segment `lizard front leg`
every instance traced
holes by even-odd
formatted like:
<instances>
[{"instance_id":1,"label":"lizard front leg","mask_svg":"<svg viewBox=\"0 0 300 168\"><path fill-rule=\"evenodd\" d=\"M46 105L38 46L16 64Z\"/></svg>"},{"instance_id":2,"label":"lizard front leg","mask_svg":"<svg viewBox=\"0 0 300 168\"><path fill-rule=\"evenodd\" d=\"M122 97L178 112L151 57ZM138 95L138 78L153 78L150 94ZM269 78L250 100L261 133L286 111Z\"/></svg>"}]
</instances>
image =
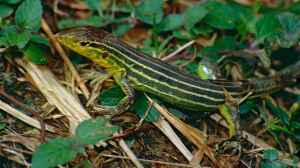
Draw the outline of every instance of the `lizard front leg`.
<instances>
[{"instance_id":1,"label":"lizard front leg","mask_svg":"<svg viewBox=\"0 0 300 168\"><path fill-rule=\"evenodd\" d=\"M112 115L117 115L122 113L129 109L129 107L133 104L135 96L135 92L134 90L129 84L126 74L126 70L122 68L115 67L107 70L109 74L111 74L113 77L116 83L120 86L122 90L125 95L125 97L120 100L116 106L110 107L103 107L106 109L112 112Z\"/></svg>"}]
</instances>

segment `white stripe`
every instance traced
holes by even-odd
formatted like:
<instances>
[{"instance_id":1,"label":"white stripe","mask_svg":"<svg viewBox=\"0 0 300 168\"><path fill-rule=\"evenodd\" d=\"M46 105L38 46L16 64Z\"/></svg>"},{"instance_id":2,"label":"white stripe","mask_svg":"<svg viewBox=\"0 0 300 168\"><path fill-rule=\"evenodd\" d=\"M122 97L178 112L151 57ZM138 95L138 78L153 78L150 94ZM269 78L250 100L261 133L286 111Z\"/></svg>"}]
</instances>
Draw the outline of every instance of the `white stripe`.
<instances>
[{"instance_id":1,"label":"white stripe","mask_svg":"<svg viewBox=\"0 0 300 168\"><path fill-rule=\"evenodd\" d=\"M97 43L100 45L103 45L117 52L123 56L128 59L132 62L143 67L160 75L165 77L165 78L173 80L175 82L176 82L187 85L187 86L192 87L197 89L206 91L211 92L217 93L224 94L224 91L214 90L213 90L206 88L200 87L196 85L192 85L189 83L187 83L183 81L178 80L174 78L169 77L169 76L154 69L152 69L147 66L142 66L144 65L140 63L129 57L128 57L124 54L118 50L113 47L110 46L103 43L94 42ZM142 57L139 57L147 61L149 61ZM232 95L236 95L231 92L230 93ZM134 53L130 52L133 54L136 54ZM238 95L241 93L237 93ZM151 63L153 63L152 61ZM158 65L157 63L156 65Z\"/></svg>"},{"instance_id":2,"label":"white stripe","mask_svg":"<svg viewBox=\"0 0 300 168\"><path fill-rule=\"evenodd\" d=\"M129 76L129 79L134 81L138 84L143 85L143 86L148 88L148 89L153 91L154 92L158 93L162 93L162 94L173 98L187 103L196 105L209 108L216 108L217 110L218 106L219 105L210 105L199 102L192 101L184 99L181 98L176 96L167 94L156 89L141 83L135 78L131 76ZM171 103L173 102L168 102Z\"/></svg>"}]
</instances>

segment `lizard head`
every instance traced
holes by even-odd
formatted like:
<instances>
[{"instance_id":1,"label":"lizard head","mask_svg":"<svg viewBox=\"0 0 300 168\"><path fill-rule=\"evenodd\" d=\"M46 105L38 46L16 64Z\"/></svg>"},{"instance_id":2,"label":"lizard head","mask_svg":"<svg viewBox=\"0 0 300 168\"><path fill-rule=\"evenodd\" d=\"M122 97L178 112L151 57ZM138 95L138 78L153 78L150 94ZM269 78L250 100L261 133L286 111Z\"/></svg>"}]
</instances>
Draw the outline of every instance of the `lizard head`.
<instances>
[{"instance_id":1,"label":"lizard head","mask_svg":"<svg viewBox=\"0 0 300 168\"><path fill-rule=\"evenodd\" d=\"M109 66L107 62L107 60L103 57L107 55L107 51L103 48L101 44L103 44L106 39L112 37L109 33L102 29L93 27L78 27L80 28L75 28L62 31L56 34L55 36L58 41L66 47L74 51L79 54L84 56L99 64L100 66L105 67Z\"/></svg>"}]
</instances>

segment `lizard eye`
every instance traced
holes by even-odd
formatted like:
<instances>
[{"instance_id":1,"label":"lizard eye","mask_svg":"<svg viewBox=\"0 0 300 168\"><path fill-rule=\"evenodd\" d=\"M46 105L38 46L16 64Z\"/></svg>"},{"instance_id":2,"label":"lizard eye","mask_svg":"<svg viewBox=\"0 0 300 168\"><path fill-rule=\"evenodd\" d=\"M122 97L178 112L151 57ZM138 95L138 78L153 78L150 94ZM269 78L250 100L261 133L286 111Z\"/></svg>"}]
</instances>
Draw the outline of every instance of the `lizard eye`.
<instances>
[{"instance_id":1,"label":"lizard eye","mask_svg":"<svg viewBox=\"0 0 300 168\"><path fill-rule=\"evenodd\" d=\"M90 43L88 42L82 41L84 42L80 42L80 45L83 46L83 47L88 45Z\"/></svg>"}]
</instances>

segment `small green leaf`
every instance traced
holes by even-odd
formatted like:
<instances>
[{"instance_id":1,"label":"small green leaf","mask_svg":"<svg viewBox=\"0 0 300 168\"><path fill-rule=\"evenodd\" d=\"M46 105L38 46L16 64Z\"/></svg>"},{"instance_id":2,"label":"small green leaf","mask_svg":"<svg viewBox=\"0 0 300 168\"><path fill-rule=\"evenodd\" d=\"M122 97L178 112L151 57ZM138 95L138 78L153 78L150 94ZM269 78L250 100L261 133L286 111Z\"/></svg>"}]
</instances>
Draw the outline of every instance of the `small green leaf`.
<instances>
[{"instance_id":1,"label":"small green leaf","mask_svg":"<svg viewBox=\"0 0 300 168\"><path fill-rule=\"evenodd\" d=\"M256 24L256 41L258 42L262 42L266 39L275 37L280 30L281 29L278 21L275 15L273 14L267 14L265 15L264 15L260 18L259 19Z\"/></svg>"},{"instance_id":2,"label":"small green leaf","mask_svg":"<svg viewBox=\"0 0 300 168\"><path fill-rule=\"evenodd\" d=\"M161 31L167 31L174 30L182 26L183 24L184 19L183 15L177 14L171 14L169 15L162 20L158 26L158 29Z\"/></svg>"},{"instance_id":3,"label":"small green leaf","mask_svg":"<svg viewBox=\"0 0 300 168\"><path fill-rule=\"evenodd\" d=\"M160 113L153 107L152 107L149 109L150 104L148 100L147 99L144 94L138 94L137 97L138 97L135 101L131 108L132 110L138 114L140 118L143 118L148 109L148 114L146 118L146 121L153 122L157 121L160 115Z\"/></svg>"},{"instance_id":4,"label":"small green leaf","mask_svg":"<svg viewBox=\"0 0 300 168\"><path fill-rule=\"evenodd\" d=\"M85 0L85 2L91 10L95 10L96 12L100 7L101 9L101 0Z\"/></svg>"},{"instance_id":5,"label":"small green leaf","mask_svg":"<svg viewBox=\"0 0 300 168\"><path fill-rule=\"evenodd\" d=\"M105 25L111 21L111 18L109 17L92 16L86 19L63 19L58 22L58 25L59 29L63 29L75 27L86 26L91 26L100 27Z\"/></svg>"},{"instance_id":6,"label":"small green leaf","mask_svg":"<svg viewBox=\"0 0 300 168\"><path fill-rule=\"evenodd\" d=\"M207 14L208 12L206 8L201 5L198 5L190 7L184 12L184 24L187 29L188 30L189 30L194 27L194 25L201 21Z\"/></svg>"},{"instance_id":7,"label":"small green leaf","mask_svg":"<svg viewBox=\"0 0 300 168\"><path fill-rule=\"evenodd\" d=\"M112 33L116 36L119 37L126 33L128 31L135 26L132 24L125 23L127 24L122 24L118 25L118 26L115 30L114 28Z\"/></svg>"},{"instance_id":8,"label":"small green leaf","mask_svg":"<svg viewBox=\"0 0 300 168\"><path fill-rule=\"evenodd\" d=\"M67 163L67 162L72 160L76 157L77 153L81 152L85 149L80 145L77 144L75 139L69 138L58 138L50 140L44 144L41 144L37 149L33 155L32 162L32 168L49 168L54 167L58 165Z\"/></svg>"},{"instance_id":9,"label":"small green leaf","mask_svg":"<svg viewBox=\"0 0 300 168\"><path fill-rule=\"evenodd\" d=\"M269 160L273 161L277 159L278 159L278 151L274 149L267 149L269 150L265 150L263 154L263 158Z\"/></svg>"},{"instance_id":10,"label":"small green leaf","mask_svg":"<svg viewBox=\"0 0 300 168\"><path fill-rule=\"evenodd\" d=\"M104 117L99 117L95 119L91 119L84 121L77 127L75 135L76 139L83 144L95 144L100 141L104 141L110 138L115 133L119 130L119 127L118 126L114 126L109 123L109 119L103 118Z\"/></svg>"},{"instance_id":11,"label":"small green leaf","mask_svg":"<svg viewBox=\"0 0 300 168\"><path fill-rule=\"evenodd\" d=\"M0 2L2 2L8 4L16 4L20 2L22 0L0 0Z\"/></svg>"},{"instance_id":12,"label":"small green leaf","mask_svg":"<svg viewBox=\"0 0 300 168\"><path fill-rule=\"evenodd\" d=\"M277 38L277 41L281 47L288 48L292 46L298 42L300 35L300 18L296 15L292 13L286 12L282 13L281 12L278 16L278 19L282 29L279 34Z\"/></svg>"},{"instance_id":13,"label":"small green leaf","mask_svg":"<svg viewBox=\"0 0 300 168\"><path fill-rule=\"evenodd\" d=\"M13 8L7 5L0 4L0 18L4 18L11 15L13 12Z\"/></svg>"},{"instance_id":14,"label":"small green leaf","mask_svg":"<svg viewBox=\"0 0 300 168\"><path fill-rule=\"evenodd\" d=\"M113 106L117 105L122 98L126 96L125 95L119 86L115 86L111 88L106 90L102 91L99 98L101 102L102 105L107 106Z\"/></svg>"},{"instance_id":15,"label":"small green leaf","mask_svg":"<svg viewBox=\"0 0 300 168\"><path fill-rule=\"evenodd\" d=\"M50 46L48 39L38 34L33 34L30 40L30 41L35 43L40 44L47 46Z\"/></svg>"},{"instance_id":16,"label":"small green leaf","mask_svg":"<svg viewBox=\"0 0 300 168\"><path fill-rule=\"evenodd\" d=\"M24 50L24 54L25 58L26 58L30 61L36 64L47 64L48 62L44 52L39 46L33 43L29 43L27 47Z\"/></svg>"},{"instance_id":17,"label":"small green leaf","mask_svg":"<svg viewBox=\"0 0 300 168\"><path fill-rule=\"evenodd\" d=\"M209 12L205 18L205 22L213 27L221 29L231 29L235 28L235 25L239 18L239 16L238 16L230 5L231 4L226 4L219 2L215 1L209 2L211 3L206 4L206 8L207 8Z\"/></svg>"},{"instance_id":18,"label":"small green leaf","mask_svg":"<svg viewBox=\"0 0 300 168\"><path fill-rule=\"evenodd\" d=\"M6 126L6 124L4 123L0 123L0 131L2 131Z\"/></svg>"},{"instance_id":19,"label":"small green leaf","mask_svg":"<svg viewBox=\"0 0 300 168\"><path fill-rule=\"evenodd\" d=\"M34 31L38 31L40 27L40 25L43 9L42 11L42 6L40 0L24 0L18 7L15 14L15 21L17 25L25 29L28 29Z\"/></svg>"},{"instance_id":20,"label":"small green leaf","mask_svg":"<svg viewBox=\"0 0 300 168\"><path fill-rule=\"evenodd\" d=\"M268 107L271 109L272 113L274 113L281 121L284 125L288 126L289 124L289 116L287 112L280 107L275 104L273 104L273 102L269 100L266 101Z\"/></svg>"},{"instance_id":21,"label":"small green leaf","mask_svg":"<svg viewBox=\"0 0 300 168\"><path fill-rule=\"evenodd\" d=\"M158 23L161 22L161 21L163 17L163 12L162 8L163 2L162 0L144 0L136 7L135 12L137 18L146 23L149 24L153 25Z\"/></svg>"},{"instance_id":22,"label":"small green leaf","mask_svg":"<svg viewBox=\"0 0 300 168\"><path fill-rule=\"evenodd\" d=\"M2 31L2 35L1 40L2 45L7 46L5 47L17 46L19 48L24 48L26 44L27 44L31 37L31 32L27 31L28 30L21 31L17 31L17 28L15 26L11 25L11 26L4 27Z\"/></svg>"}]
</instances>

